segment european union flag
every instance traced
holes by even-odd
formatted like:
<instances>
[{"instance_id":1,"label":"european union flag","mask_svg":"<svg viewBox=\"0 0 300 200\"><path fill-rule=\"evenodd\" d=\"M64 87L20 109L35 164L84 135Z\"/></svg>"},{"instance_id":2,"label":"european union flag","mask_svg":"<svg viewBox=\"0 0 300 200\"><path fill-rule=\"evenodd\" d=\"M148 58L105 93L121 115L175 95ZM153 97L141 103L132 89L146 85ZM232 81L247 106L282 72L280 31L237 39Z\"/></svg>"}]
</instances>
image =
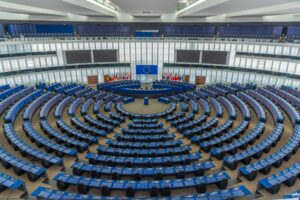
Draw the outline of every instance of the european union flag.
<instances>
[{"instance_id":1,"label":"european union flag","mask_svg":"<svg viewBox=\"0 0 300 200\"><path fill-rule=\"evenodd\" d=\"M158 66L156 65L136 65L136 74L139 75L143 75L141 74L148 75L156 75L158 72Z\"/></svg>"}]
</instances>

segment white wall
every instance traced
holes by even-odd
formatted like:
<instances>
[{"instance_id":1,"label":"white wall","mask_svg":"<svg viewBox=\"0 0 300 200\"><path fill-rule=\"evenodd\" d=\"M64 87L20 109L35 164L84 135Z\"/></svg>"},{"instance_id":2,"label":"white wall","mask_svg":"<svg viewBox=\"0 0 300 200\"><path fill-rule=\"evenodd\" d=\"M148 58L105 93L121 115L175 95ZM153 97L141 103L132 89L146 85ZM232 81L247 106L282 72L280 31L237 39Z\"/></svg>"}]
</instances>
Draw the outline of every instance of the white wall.
<instances>
[{"instance_id":1,"label":"white wall","mask_svg":"<svg viewBox=\"0 0 300 200\"><path fill-rule=\"evenodd\" d=\"M47 55L28 57L0 58L0 73L5 72L23 69L32 69L36 68L67 65L64 58L64 50L71 50L108 49L118 49L119 57L119 62L131 63L131 71L134 79L135 77L135 64L154 64L158 65L158 78L161 78L163 71L163 63L175 63L175 49L182 49L225 51L229 52L229 66L266 70L276 72L281 72L300 75L300 61L285 59L257 58L242 56L236 56L236 52L245 52L264 53L278 55L300 56L300 44L264 43L247 43L223 41L193 41L183 40L179 41L171 40L133 40L111 40L79 41L81 40L42 41L5 42L0 43L0 54L34 52L57 51L57 56L47 56ZM75 75L78 71L82 71L76 76L72 75L69 79L69 71L52 72L48 72L47 80L51 81L56 80L72 80L82 82L86 82L85 78L80 76L84 76L89 73L99 73L99 81L104 73L112 73L119 70L118 68L112 68L110 69L95 69L80 70L71 70ZM243 78L235 73L231 73L227 72L208 70L183 69L193 77L204 72L212 81L216 77L230 77L225 80L234 82L242 80L253 80L253 74L243 75ZM11 83L28 82L32 83L36 80L40 80L41 73L38 74L19 76L14 80L13 78L4 78L1 82ZM258 82L265 82L265 79L254 78ZM274 83L282 83L279 80ZM53 73L55 78L51 78Z\"/></svg>"}]
</instances>

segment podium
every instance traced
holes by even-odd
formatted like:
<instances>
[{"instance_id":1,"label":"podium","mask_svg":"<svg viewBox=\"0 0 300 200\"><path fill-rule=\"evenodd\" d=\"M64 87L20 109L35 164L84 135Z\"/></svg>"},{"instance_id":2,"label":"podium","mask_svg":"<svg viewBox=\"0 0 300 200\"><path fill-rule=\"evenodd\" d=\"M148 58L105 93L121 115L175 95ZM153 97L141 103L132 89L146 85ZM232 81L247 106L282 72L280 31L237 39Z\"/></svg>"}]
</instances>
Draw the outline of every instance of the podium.
<instances>
[{"instance_id":1,"label":"podium","mask_svg":"<svg viewBox=\"0 0 300 200\"><path fill-rule=\"evenodd\" d=\"M144 89L151 89L153 86L153 81L151 80L143 80L145 81L141 81L141 88Z\"/></svg>"}]
</instances>

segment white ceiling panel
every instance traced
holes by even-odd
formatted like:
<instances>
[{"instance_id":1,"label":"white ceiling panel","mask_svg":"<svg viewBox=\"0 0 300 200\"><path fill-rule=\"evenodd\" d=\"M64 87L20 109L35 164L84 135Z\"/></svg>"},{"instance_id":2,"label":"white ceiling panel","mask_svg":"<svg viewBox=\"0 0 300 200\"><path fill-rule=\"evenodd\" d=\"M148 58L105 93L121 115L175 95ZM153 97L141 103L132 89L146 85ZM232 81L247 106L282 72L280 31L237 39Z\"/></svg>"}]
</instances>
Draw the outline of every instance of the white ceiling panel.
<instances>
[{"instance_id":1,"label":"white ceiling panel","mask_svg":"<svg viewBox=\"0 0 300 200\"><path fill-rule=\"evenodd\" d=\"M110 0L77 0L77 4L64 0L0 0L0 2L5 2L22 5L21 6L11 7L0 3L0 11L2 14L0 20L18 20L22 19L19 14L29 14L23 21L54 21L75 22L79 21L84 22L210 22L269 22L275 22L279 17L264 17L268 16L282 15L286 16L278 21L296 22L300 20L299 12L300 7L284 6L279 5L289 5L289 3L300 3L300 0L209 0L111 0L110 2L115 5L116 14L110 15L108 11L95 7L87 6L99 1L103 1L107 2ZM44 8L49 12L42 12ZM23 5L25 9L20 9ZM27 8L32 6L32 10ZM187 5L186 2L192 2ZM184 12L179 10L184 9Z\"/></svg>"}]
</instances>

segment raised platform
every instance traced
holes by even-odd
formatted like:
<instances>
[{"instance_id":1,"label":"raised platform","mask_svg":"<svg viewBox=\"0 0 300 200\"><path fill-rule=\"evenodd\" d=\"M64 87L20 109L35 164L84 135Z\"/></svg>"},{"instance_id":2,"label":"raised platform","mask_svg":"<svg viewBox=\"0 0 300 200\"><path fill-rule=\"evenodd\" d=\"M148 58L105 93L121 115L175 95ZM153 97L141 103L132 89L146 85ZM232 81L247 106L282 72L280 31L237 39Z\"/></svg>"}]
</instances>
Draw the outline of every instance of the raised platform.
<instances>
[{"instance_id":1,"label":"raised platform","mask_svg":"<svg viewBox=\"0 0 300 200\"><path fill-rule=\"evenodd\" d=\"M126 96L131 96L139 98L143 98L146 96L150 98L165 97L186 92L195 90L197 86L190 84L181 82L173 81L168 81L162 80L164 81L154 81L153 83L153 87L150 89L142 89L141 87L142 83L139 81L120 81L112 83L97 84L97 89L100 90L104 90L108 92L109 92Z\"/></svg>"}]
</instances>

